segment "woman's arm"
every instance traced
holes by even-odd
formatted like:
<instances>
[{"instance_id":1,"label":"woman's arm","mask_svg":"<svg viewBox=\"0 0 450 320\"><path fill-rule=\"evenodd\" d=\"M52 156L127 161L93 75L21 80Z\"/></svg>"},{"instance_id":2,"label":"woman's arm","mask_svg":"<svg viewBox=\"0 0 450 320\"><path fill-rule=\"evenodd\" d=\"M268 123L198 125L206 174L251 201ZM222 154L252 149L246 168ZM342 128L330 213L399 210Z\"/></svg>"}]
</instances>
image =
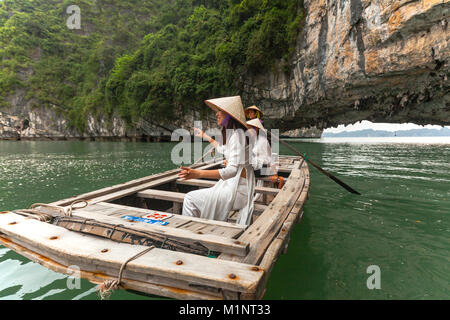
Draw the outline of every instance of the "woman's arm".
<instances>
[{"instance_id":1,"label":"woman's arm","mask_svg":"<svg viewBox=\"0 0 450 320\"><path fill-rule=\"evenodd\" d=\"M199 170L186 167L181 167L182 171L178 174L182 181L192 179L203 179L201 178L208 179L221 179L221 177L219 173L219 170Z\"/></svg>"},{"instance_id":2,"label":"woman's arm","mask_svg":"<svg viewBox=\"0 0 450 320\"><path fill-rule=\"evenodd\" d=\"M207 179L221 179L225 180L235 177L239 169L239 165L244 163L242 158L245 158L245 134L240 135L235 132L230 138L228 142L229 146L231 146L230 159L228 160L225 168L217 170L202 170L194 169L186 167L181 167L182 171L178 175L181 180L198 179L204 178ZM245 177L246 176L244 172L240 176ZM197 129L195 130L202 131Z\"/></svg>"},{"instance_id":3,"label":"woman's arm","mask_svg":"<svg viewBox=\"0 0 450 320\"><path fill-rule=\"evenodd\" d=\"M210 137L201 130L197 128L195 128L194 131L195 135L201 138L206 140L215 147L218 151L222 153L219 149L220 149L220 144L212 138Z\"/></svg>"}]
</instances>

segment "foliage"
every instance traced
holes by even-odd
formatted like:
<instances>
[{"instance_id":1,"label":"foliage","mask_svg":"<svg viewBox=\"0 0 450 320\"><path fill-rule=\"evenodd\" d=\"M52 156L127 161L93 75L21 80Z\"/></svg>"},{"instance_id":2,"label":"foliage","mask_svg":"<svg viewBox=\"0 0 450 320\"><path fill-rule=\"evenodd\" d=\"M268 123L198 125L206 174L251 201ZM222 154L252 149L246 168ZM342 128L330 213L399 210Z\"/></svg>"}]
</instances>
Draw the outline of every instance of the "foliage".
<instances>
[{"instance_id":1,"label":"foliage","mask_svg":"<svg viewBox=\"0 0 450 320\"><path fill-rule=\"evenodd\" d=\"M72 126L84 131L87 114L108 115L118 113L131 124L143 118L161 121L178 119L182 111L201 106L203 100L207 98L239 93L241 76L251 73L260 73L271 67L276 60L285 59L292 53L303 20L303 3L297 0L98 0L4 0L0 5L0 107L5 104L3 98L19 87L27 89L27 97L36 104L51 107L66 115ZM67 7L75 4L81 8L81 30L70 30L66 25ZM30 70L32 74L26 77L20 75Z\"/></svg>"}]
</instances>

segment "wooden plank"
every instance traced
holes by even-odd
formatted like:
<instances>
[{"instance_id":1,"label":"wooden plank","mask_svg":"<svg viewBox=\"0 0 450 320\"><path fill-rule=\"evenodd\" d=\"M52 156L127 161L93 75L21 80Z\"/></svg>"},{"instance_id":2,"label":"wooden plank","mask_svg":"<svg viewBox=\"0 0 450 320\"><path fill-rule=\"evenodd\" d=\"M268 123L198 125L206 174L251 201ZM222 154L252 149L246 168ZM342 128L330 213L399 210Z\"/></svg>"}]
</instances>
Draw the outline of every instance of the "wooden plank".
<instances>
[{"instance_id":1,"label":"wooden plank","mask_svg":"<svg viewBox=\"0 0 450 320\"><path fill-rule=\"evenodd\" d=\"M244 232L244 229L235 229L227 228L217 225L213 225L205 223L194 221L190 221L190 222L179 227L179 229L188 230L196 233L205 234L212 234L223 237L229 238L233 238L233 239L237 237Z\"/></svg>"},{"instance_id":2,"label":"wooden plank","mask_svg":"<svg viewBox=\"0 0 450 320\"><path fill-rule=\"evenodd\" d=\"M93 219L98 221L115 225L120 225L153 234L157 236L165 237L185 243L192 244L197 242L200 243L212 251L225 252L240 256L244 256L248 253L249 244L245 242L238 242L231 238L222 237L211 234L198 234L188 230L184 230L168 226L162 226L146 224L147 223L131 222L119 217L110 216L106 216L97 212L91 212L85 209L76 209L72 214L75 217L79 217L87 219ZM55 211L47 208L42 208L38 207L38 209L49 214L55 215Z\"/></svg>"},{"instance_id":3,"label":"wooden plank","mask_svg":"<svg viewBox=\"0 0 450 320\"><path fill-rule=\"evenodd\" d=\"M220 226L234 229L243 230L245 229L245 227L231 223L213 220L202 219L200 218L183 216L179 215L174 215L173 217L184 222L195 221L207 224ZM98 203L104 206L107 206L125 210L128 212L137 212L142 215L147 214L151 212L160 212L156 210L144 209L126 206L117 204L107 203ZM182 194L181 203L184 198L184 194L178 192L177 194L179 198Z\"/></svg>"},{"instance_id":4,"label":"wooden plank","mask_svg":"<svg viewBox=\"0 0 450 320\"><path fill-rule=\"evenodd\" d=\"M146 209L128 206L111 203L104 202L100 202L93 205L90 205L84 209L91 211L102 212L97 210L92 210L93 207L95 209L99 207L106 209L116 210L116 215L121 216L126 215L130 215L140 217L150 214L154 212L157 213L166 214L166 212L150 209ZM174 215L172 214L170 213L170 215Z\"/></svg>"},{"instance_id":5,"label":"wooden plank","mask_svg":"<svg viewBox=\"0 0 450 320\"><path fill-rule=\"evenodd\" d=\"M147 248L147 247L124 244L79 234L45 223L32 219L28 219L12 213L0 215L0 231L13 239L17 239L29 244L44 247L48 250L55 252L58 256L76 264L80 260L99 267L113 267L118 270L126 260ZM242 292L251 292L255 291L264 273L262 269L255 266L227 261L223 261L180 252L176 252L155 248L143 256L128 263L127 270L138 273L159 275L225 289ZM104 251L105 247L108 251Z\"/></svg>"},{"instance_id":6,"label":"wooden plank","mask_svg":"<svg viewBox=\"0 0 450 320\"><path fill-rule=\"evenodd\" d=\"M239 211L234 211L230 212L230 213L228 217L228 221L234 223L236 223L239 213Z\"/></svg>"},{"instance_id":7,"label":"wooden plank","mask_svg":"<svg viewBox=\"0 0 450 320\"><path fill-rule=\"evenodd\" d=\"M181 218L182 216L177 215L173 215L173 216L164 220L170 223L171 227L175 228L179 228L184 225L192 221L190 220L182 218Z\"/></svg>"},{"instance_id":8,"label":"wooden plank","mask_svg":"<svg viewBox=\"0 0 450 320\"><path fill-rule=\"evenodd\" d=\"M90 212L94 212L108 216L122 216L127 214L135 216L140 217L147 214L150 214L150 212L158 212L160 211L152 210L141 211L133 210L136 208L132 207L126 207L129 209L115 207L114 204L104 203L95 203L97 204L88 205L85 209L89 211Z\"/></svg>"},{"instance_id":9,"label":"wooden plank","mask_svg":"<svg viewBox=\"0 0 450 320\"><path fill-rule=\"evenodd\" d=\"M85 208L89 208L89 211L102 213L106 210L112 209L110 207L106 207L99 204L95 204L93 205L89 205Z\"/></svg>"},{"instance_id":10,"label":"wooden plank","mask_svg":"<svg viewBox=\"0 0 450 320\"><path fill-rule=\"evenodd\" d=\"M137 179L109 187L104 188L65 199L50 203L51 205L62 206L66 206L70 205L74 201L83 199L88 200L92 199L96 197L100 197L108 194L113 193L120 191L153 181L159 179L167 177L172 175L176 175L180 172L179 168L173 170ZM206 163L198 164L193 167L197 169L210 169L220 165L220 163L213 163L210 162Z\"/></svg>"},{"instance_id":11,"label":"wooden plank","mask_svg":"<svg viewBox=\"0 0 450 320\"><path fill-rule=\"evenodd\" d=\"M140 197L148 199L155 199L168 201L173 202L180 202L182 203L184 200L184 194L182 198L181 199L180 193L168 191L152 189L148 189L150 190L144 190L138 193L137 196Z\"/></svg>"},{"instance_id":12,"label":"wooden plank","mask_svg":"<svg viewBox=\"0 0 450 320\"><path fill-rule=\"evenodd\" d=\"M143 190L152 188L157 187L174 181L179 177L176 175L173 175L143 184L136 187L130 188L112 193L99 197L94 198L88 201L91 205L96 203L113 201L127 196L135 194Z\"/></svg>"},{"instance_id":13,"label":"wooden plank","mask_svg":"<svg viewBox=\"0 0 450 320\"><path fill-rule=\"evenodd\" d=\"M216 181L208 180L196 179L192 179L183 181L179 179L176 182L181 185L198 186L198 187L207 188L212 187L218 182ZM275 188L261 187L255 187L256 194L257 193L276 195L278 194L280 190Z\"/></svg>"},{"instance_id":14,"label":"wooden plank","mask_svg":"<svg viewBox=\"0 0 450 320\"><path fill-rule=\"evenodd\" d=\"M177 184L182 185L196 186L200 187L205 188L213 187L218 181L219 180L213 180L195 179L191 179L183 181L184 180L178 179L176 181Z\"/></svg>"},{"instance_id":15,"label":"wooden plank","mask_svg":"<svg viewBox=\"0 0 450 320\"><path fill-rule=\"evenodd\" d=\"M110 216L114 216L120 214L119 210L116 208L109 208L105 207L103 210L99 211L98 212L104 215ZM123 216L123 211L121 211L122 213Z\"/></svg>"},{"instance_id":16,"label":"wooden plank","mask_svg":"<svg viewBox=\"0 0 450 320\"><path fill-rule=\"evenodd\" d=\"M207 248L200 244L195 243L187 244L181 241L176 241L163 236L158 236L153 233L142 232L133 228L128 228L122 225L111 224L89 219L74 217L59 217L52 224L72 231L84 234L101 237L110 240L122 243L126 243L134 245L140 245L149 246L153 245L160 248L170 250L190 253L204 256L209 254Z\"/></svg>"},{"instance_id":17,"label":"wooden plank","mask_svg":"<svg viewBox=\"0 0 450 320\"><path fill-rule=\"evenodd\" d=\"M142 191L138 193L138 197L148 198L153 199L157 199L176 202L181 203L183 203L186 194L182 193L172 192L167 191L161 192L161 190L156 190L150 189L148 190ZM263 205L255 203L254 208L256 212L262 212L268 207L265 205Z\"/></svg>"},{"instance_id":18,"label":"wooden plank","mask_svg":"<svg viewBox=\"0 0 450 320\"><path fill-rule=\"evenodd\" d=\"M278 169L278 173L291 173L293 169L294 168L286 167L279 167Z\"/></svg>"}]
</instances>

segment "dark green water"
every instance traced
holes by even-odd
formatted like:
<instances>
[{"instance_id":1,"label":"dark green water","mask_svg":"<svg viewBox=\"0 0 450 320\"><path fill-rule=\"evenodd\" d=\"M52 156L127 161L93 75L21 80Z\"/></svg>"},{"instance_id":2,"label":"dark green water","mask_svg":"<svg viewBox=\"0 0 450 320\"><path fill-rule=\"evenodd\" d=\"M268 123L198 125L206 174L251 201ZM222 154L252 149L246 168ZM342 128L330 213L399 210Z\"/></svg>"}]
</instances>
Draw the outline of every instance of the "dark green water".
<instances>
[{"instance_id":1,"label":"dark green water","mask_svg":"<svg viewBox=\"0 0 450 320\"><path fill-rule=\"evenodd\" d=\"M450 138L421 140L355 140L351 143L335 140L290 142L293 146L310 157L314 162L333 173L364 195L353 196L311 167L311 196L306 205L304 219L293 231L288 253L280 257L267 284L266 299L450 299ZM0 142L0 211L26 208L37 202L49 202L175 168L170 161L170 152L174 144L73 142ZM67 276L53 272L20 256L8 249L0 246L0 299L99 299L94 286L83 279L80 289L67 289ZM373 264L380 268L381 289L369 290L367 286L367 268ZM110 299L150 299L119 290ZM281 154L293 154L281 145Z\"/></svg>"}]
</instances>

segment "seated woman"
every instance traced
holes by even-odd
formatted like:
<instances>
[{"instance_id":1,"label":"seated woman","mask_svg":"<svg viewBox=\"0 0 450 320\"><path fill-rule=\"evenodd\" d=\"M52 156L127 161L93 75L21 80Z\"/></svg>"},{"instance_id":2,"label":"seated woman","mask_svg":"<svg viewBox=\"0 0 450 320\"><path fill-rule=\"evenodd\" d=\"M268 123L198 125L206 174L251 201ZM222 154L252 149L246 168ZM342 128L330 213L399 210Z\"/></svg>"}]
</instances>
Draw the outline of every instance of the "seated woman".
<instances>
[{"instance_id":1,"label":"seated woman","mask_svg":"<svg viewBox=\"0 0 450 320\"><path fill-rule=\"evenodd\" d=\"M255 179L253 169L249 161L247 140L245 136L246 125L244 112L241 97L233 97L208 100L204 102L216 112L217 122L222 128L223 143L220 148L227 161L226 167L218 170L200 170L183 167L179 177L183 180L204 178L209 179L220 179L214 187L192 191L186 194L183 205L182 215L222 221L226 221L231 210L240 210L236 223L242 225L250 225L254 207L253 195L254 197Z\"/></svg>"},{"instance_id":2,"label":"seated woman","mask_svg":"<svg viewBox=\"0 0 450 320\"><path fill-rule=\"evenodd\" d=\"M284 179L282 176L278 176L278 171L277 164L273 157L270 140L269 142L266 130L263 125L261 119L258 117L252 120L246 122L251 136L252 146L252 155L251 162L254 169L256 178L260 178L265 176L269 177L272 184L280 189L284 186ZM261 188L264 184L264 181L260 179L257 182L257 186ZM260 194L255 195L255 201L259 200Z\"/></svg>"},{"instance_id":3,"label":"seated woman","mask_svg":"<svg viewBox=\"0 0 450 320\"><path fill-rule=\"evenodd\" d=\"M263 112L256 106L252 106L247 108L244 110L247 119L250 120L258 119L263 123L262 119L263 117Z\"/></svg>"},{"instance_id":4,"label":"seated woman","mask_svg":"<svg viewBox=\"0 0 450 320\"><path fill-rule=\"evenodd\" d=\"M250 162L252 165L255 172L255 177L260 178L265 176L269 177L275 175L277 171L276 166L272 160L272 152L271 147L267 139L266 132L260 120L258 118L253 120L247 121L248 128L252 150ZM259 188L264 186L264 182L262 179L258 179L256 184ZM263 194L257 193L255 196L255 201L258 201Z\"/></svg>"},{"instance_id":5,"label":"seated woman","mask_svg":"<svg viewBox=\"0 0 450 320\"><path fill-rule=\"evenodd\" d=\"M250 161L255 171L255 177L269 176L276 173L276 169L272 161L272 154L271 147L268 141L265 129L259 119L255 119L253 120L247 121L247 125L249 128L249 132L253 146L252 151L252 156Z\"/></svg>"}]
</instances>

